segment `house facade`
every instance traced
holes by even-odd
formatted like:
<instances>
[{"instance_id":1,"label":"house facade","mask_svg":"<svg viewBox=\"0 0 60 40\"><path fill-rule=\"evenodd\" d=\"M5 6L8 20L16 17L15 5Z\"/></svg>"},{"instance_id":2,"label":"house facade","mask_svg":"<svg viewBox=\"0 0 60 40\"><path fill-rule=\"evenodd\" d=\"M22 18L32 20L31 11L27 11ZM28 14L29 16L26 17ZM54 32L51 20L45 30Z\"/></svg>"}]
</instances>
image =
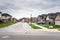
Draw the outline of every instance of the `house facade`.
<instances>
[{"instance_id":1,"label":"house facade","mask_svg":"<svg viewBox=\"0 0 60 40\"><path fill-rule=\"evenodd\" d=\"M12 16L6 13L3 13L2 16L2 20L3 22L7 22L11 21Z\"/></svg>"},{"instance_id":2,"label":"house facade","mask_svg":"<svg viewBox=\"0 0 60 40\"><path fill-rule=\"evenodd\" d=\"M0 23L2 23L2 12L0 12Z\"/></svg>"},{"instance_id":3,"label":"house facade","mask_svg":"<svg viewBox=\"0 0 60 40\"><path fill-rule=\"evenodd\" d=\"M55 23L56 14L54 13L49 13L46 19L46 23L49 24L50 24L54 25Z\"/></svg>"},{"instance_id":4,"label":"house facade","mask_svg":"<svg viewBox=\"0 0 60 40\"><path fill-rule=\"evenodd\" d=\"M54 19L50 19L48 15L46 19L46 24L52 24L53 20Z\"/></svg>"},{"instance_id":5,"label":"house facade","mask_svg":"<svg viewBox=\"0 0 60 40\"><path fill-rule=\"evenodd\" d=\"M46 19L47 24L51 24L54 25L55 23L55 19L57 15L55 13L52 13L48 14L48 15Z\"/></svg>"},{"instance_id":6,"label":"house facade","mask_svg":"<svg viewBox=\"0 0 60 40\"><path fill-rule=\"evenodd\" d=\"M29 18L24 18L26 17L20 19L22 20L20 21L25 22L29 22Z\"/></svg>"},{"instance_id":7,"label":"house facade","mask_svg":"<svg viewBox=\"0 0 60 40\"><path fill-rule=\"evenodd\" d=\"M2 20L2 12L0 12L0 20Z\"/></svg>"},{"instance_id":8,"label":"house facade","mask_svg":"<svg viewBox=\"0 0 60 40\"><path fill-rule=\"evenodd\" d=\"M37 18L37 24L41 24L43 22L42 17L40 14Z\"/></svg>"},{"instance_id":9,"label":"house facade","mask_svg":"<svg viewBox=\"0 0 60 40\"><path fill-rule=\"evenodd\" d=\"M60 25L60 13L56 13L57 15L57 16L55 20L55 25Z\"/></svg>"},{"instance_id":10,"label":"house facade","mask_svg":"<svg viewBox=\"0 0 60 40\"><path fill-rule=\"evenodd\" d=\"M47 15L43 14L44 15L39 15L37 18L37 23L40 24L45 24L46 23L46 19Z\"/></svg>"}]
</instances>

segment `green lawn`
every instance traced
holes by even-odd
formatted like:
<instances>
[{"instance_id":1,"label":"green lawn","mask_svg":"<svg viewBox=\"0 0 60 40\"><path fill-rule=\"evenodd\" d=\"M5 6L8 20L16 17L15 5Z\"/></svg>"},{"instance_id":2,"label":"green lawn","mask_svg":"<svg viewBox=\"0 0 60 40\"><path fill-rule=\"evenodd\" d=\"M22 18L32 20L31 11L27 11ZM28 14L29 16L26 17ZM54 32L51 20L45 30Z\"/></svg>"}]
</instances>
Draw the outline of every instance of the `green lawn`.
<instances>
[{"instance_id":1,"label":"green lawn","mask_svg":"<svg viewBox=\"0 0 60 40\"><path fill-rule=\"evenodd\" d=\"M41 28L32 24L28 24L34 29L41 29Z\"/></svg>"},{"instance_id":2,"label":"green lawn","mask_svg":"<svg viewBox=\"0 0 60 40\"><path fill-rule=\"evenodd\" d=\"M52 27L56 28L60 28L60 26L55 25Z\"/></svg>"},{"instance_id":3,"label":"green lawn","mask_svg":"<svg viewBox=\"0 0 60 40\"><path fill-rule=\"evenodd\" d=\"M0 24L0 28L3 28L9 26L13 24L15 24L15 22L6 22L8 23L4 23Z\"/></svg>"},{"instance_id":4,"label":"green lawn","mask_svg":"<svg viewBox=\"0 0 60 40\"><path fill-rule=\"evenodd\" d=\"M60 26L54 25L42 24L39 25L47 28L49 28L49 26L53 26L53 29L60 29Z\"/></svg>"},{"instance_id":5,"label":"green lawn","mask_svg":"<svg viewBox=\"0 0 60 40\"><path fill-rule=\"evenodd\" d=\"M54 25L54 27L53 25L54 29L58 29L60 32L60 26Z\"/></svg>"},{"instance_id":6,"label":"green lawn","mask_svg":"<svg viewBox=\"0 0 60 40\"><path fill-rule=\"evenodd\" d=\"M45 24L41 24L39 25L47 28L49 28L50 25Z\"/></svg>"}]
</instances>

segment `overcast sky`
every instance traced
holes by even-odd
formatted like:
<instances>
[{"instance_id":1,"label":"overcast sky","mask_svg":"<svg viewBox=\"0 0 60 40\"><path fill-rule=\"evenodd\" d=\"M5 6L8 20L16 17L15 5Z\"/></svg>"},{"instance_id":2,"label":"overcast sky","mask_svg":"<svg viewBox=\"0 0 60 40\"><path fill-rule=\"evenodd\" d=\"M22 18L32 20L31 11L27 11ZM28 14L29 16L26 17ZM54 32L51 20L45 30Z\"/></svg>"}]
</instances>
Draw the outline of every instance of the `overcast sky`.
<instances>
[{"instance_id":1,"label":"overcast sky","mask_svg":"<svg viewBox=\"0 0 60 40\"><path fill-rule=\"evenodd\" d=\"M19 18L17 19L24 17L30 17L30 15L31 13L33 17L37 16L41 14L46 14L52 12L59 12L60 10L60 0L0 0L0 11L5 12L10 14L14 17Z\"/></svg>"}]
</instances>

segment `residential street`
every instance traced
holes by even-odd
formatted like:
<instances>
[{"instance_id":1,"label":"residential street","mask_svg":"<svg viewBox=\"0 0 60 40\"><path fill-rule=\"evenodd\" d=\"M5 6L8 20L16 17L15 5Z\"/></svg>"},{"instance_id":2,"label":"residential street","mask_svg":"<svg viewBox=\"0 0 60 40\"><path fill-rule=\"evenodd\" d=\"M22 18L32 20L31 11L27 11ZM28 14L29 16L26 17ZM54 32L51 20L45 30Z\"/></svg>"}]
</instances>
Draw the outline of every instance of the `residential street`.
<instances>
[{"instance_id":1,"label":"residential street","mask_svg":"<svg viewBox=\"0 0 60 40\"><path fill-rule=\"evenodd\" d=\"M24 23L19 22L19 23L9 26L5 28L1 28L0 31L0 40L60 40L60 32L50 32L39 30L32 29L28 24L23 22Z\"/></svg>"},{"instance_id":2,"label":"residential street","mask_svg":"<svg viewBox=\"0 0 60 40\"><path fill-rule=\"evenodd\" d=\"M60 40L60 0L0 0L0 40Z\"/></svg>"},{"instance_id":3,"label":"residential street","mask_svg":"<svg viewBox=\"0 0 60 40\"><path fill-rule=\"evenodd\" d=\"M22 32L31 31L32 29L27 23L23 23L19 22L19 23L12 25L8 27L2 28L1 27L0 32Z\"/></svg>"}]
</instances>

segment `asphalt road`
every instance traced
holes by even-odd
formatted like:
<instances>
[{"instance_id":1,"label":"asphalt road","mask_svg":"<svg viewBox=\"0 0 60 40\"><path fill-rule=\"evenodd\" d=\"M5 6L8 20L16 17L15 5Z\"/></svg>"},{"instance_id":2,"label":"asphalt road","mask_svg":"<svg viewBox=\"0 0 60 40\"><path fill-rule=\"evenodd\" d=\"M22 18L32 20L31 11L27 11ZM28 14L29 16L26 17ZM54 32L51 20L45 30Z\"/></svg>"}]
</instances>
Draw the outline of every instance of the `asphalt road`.
<instances>
[{"instance_id":1,"label":"asphalt road","mask_svg":"<svg viewBox=\"0 0 60 40\"><path fill-rule=\"evenodd\" d=\"M22 23L20 22L18 23L5 28L0 29L0 40L60 40L60 32L49 32L36 30L32 29L27 23Z\"/></svg>"}]
</instances>

